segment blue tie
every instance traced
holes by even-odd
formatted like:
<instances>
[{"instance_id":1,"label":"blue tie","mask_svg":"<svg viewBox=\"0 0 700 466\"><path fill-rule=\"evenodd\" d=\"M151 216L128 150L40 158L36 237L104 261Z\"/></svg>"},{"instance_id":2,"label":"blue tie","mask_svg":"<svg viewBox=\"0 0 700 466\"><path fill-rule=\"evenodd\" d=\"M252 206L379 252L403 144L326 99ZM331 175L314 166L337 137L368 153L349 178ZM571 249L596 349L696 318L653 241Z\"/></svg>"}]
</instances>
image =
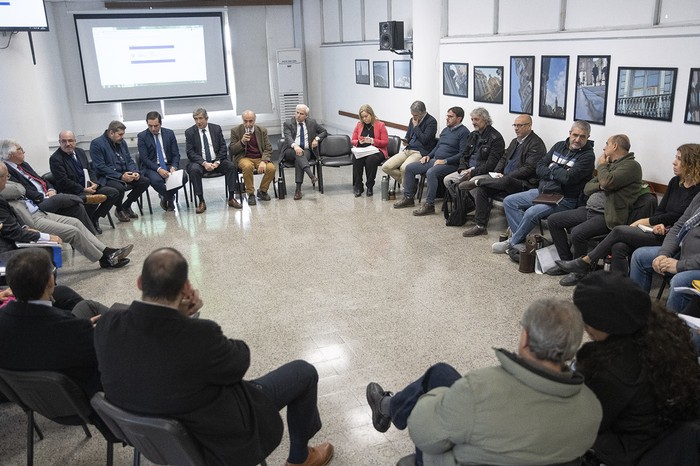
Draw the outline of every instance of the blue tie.
<instances>
[{"instance_id":1,"label":"blue tie","mask_svg":"<svg viewBox=\"0 0 700 466\"><path fill-rule=\"evenodd\" d=\"M205 157L207 162L211 162L212 161L211 156L211 152L209 146L209 142L206 133L206 129L202 129L203 141L204 145Z\"/></svg>"},{"instance_id":2,"label":"blue tie","mask_svg":"<svg viewBox=\"0 0 700 466\"><path fill-rule=\"evenodd\" d=\"M302 149L305 148L305 142L304 127L304 123L300 123L300 145Z\"/></svg>"},{"instance_id":3,"label":"blue tie","mask_svg":"<svg viewBox=\"0 0 700 466\"><path fill-rule=\"evenodd\" d=\"M159 135L155 135L155 139L156 143L157 153L159 164L161 169L167 170L166 165L164 158L164 156L161 145Z\"/></svg>"}]
</instances>

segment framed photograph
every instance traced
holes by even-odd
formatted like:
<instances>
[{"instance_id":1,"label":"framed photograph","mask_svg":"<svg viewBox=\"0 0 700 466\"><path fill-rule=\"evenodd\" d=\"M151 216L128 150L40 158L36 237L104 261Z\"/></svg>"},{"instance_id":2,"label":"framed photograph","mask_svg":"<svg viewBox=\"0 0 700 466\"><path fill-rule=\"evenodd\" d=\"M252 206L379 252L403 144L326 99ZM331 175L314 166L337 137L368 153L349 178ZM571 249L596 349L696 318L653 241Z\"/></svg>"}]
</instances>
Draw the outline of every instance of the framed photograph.
<instances>
[{"instance_id":1,"label":"framed photograph","mask_svg":"<svg viewBox=\"0 0 700 466\"><path fill-rule=\"evenodd\" d=\"M540 103L539 116L564 120L566 119L566 110L569 60L569 56L542 56L541 60Z\"/></svg>"},{"instance_id":2,"label":"framed photograph","mask_svg":"<svg viewBox=\"0 0 700 466\"><path fill-rule=\"evenodd\" d=\"M534 66L535 56L514 56L510 58L510 100L509 111L512 113L533 115L534 80Z\"/></svg>"},{"instance_id":3,"label":"framed photograph","mask_svg":"<svg viewBox=\"0 0 700 466\"><path fill-rule=\"evenodd\" d=\"M671 121L675 94L675 86L677 75L677 68L653 68L619 67L618 72L617 92L615 106L615 114L624 116L665 121Z\"/></svg>"},{"instance_id":4,"label":"framed photograph","mask_svg":"<svg viewBox=\"0 0 700 466\"><path fill-rule=\"evenodd\" d=\"M685 115L685 123L692 124L700 124L700 68L692 68L690 71L690 75L688 92Z\"/></svg>"},{"instance_id":5,"label":"framed photograph","mask_svg":"<svg viewBox=\"0 0 700 466\"><path fill-rule=\"evenodd\" d=\"M393 60L394 88L411 89L411 60Z\"/></svg>"},{"instance_id":6,"label":"framed photograph","mask_svg":"<svg viewBox=\"0 0 700 466\"><path fill-rule=\"evenodd\" d=\"M474 101L479 102L496 103L503 104L503 73L504 67L500 66L474 66Z\"/></svg>"},{"instance_id":7,"label":"framed photograph","mask_svg":"<svg viewBox=\"0 0 700 466\"><path fill-rule=\"evenodd\" d=\"M374 87L385 88L390 88L389 73L389 61L374 61L373 65Z\"/></svg>"},{"instance_id":8,"label":"framed photograph","mask_svg":"<svg viewBox=\"0 0 700 466\"><path fill-rule=\"evenodd\" d=\"M574 116L574 120L584 120L590 123L605 125L607 97L609 77L610 55L606 56L578 56L576 76L576 86Z\"/></svg>"},{"instance_id":9,"label":"framed photograph","mask_svg":"<svg viewBox=\"0 0 700 466\"><path fill-rule=\"evenodd\" d=\"M356 84L361 84L368 85L370 84L369 63L369 59L356 59L355 64Z\"/></svg>"},{"instance_id":10,"label":"framed photograph","mask_svg":"<svg viewBox=\"0 0 700 466\"><path fill-rule=\"evenodd\" d=\"M443 95L446 95L462 97L468 97L468 64L464 63L443 63Z\"/></svg>"}]
</instances>

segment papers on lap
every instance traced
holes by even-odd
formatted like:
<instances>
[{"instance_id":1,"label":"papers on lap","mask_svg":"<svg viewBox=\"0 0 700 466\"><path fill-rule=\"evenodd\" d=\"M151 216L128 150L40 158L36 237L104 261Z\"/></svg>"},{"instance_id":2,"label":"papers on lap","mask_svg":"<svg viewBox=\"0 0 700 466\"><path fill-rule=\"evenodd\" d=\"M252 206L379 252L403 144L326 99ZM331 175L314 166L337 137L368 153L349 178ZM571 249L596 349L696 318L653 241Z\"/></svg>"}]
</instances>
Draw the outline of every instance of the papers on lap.
<instances>
[{"instance_id":1,"label":"papers on lap","mask_svg":"<svg viewBox=\"0 0 700 466\"><path fill-rule=\"evenodd\" d=\"M165 183L166 185L166 189L169 190L180 188L183 184L183 178L184 170L180 169L174 172L171 172Z\"/></svg>"},{"instance_id":2,"label":"papers on lap","mask_svg":"<svg viewBox=\"0 0 700 466\"><path fill-rule=\"evenodd\" d=\"M375 146L371 145L370 146L362 147L353 147L351 150L356 159L362 158L375 153L379 152L379 151Z\"/></svg>"}]
</instances>

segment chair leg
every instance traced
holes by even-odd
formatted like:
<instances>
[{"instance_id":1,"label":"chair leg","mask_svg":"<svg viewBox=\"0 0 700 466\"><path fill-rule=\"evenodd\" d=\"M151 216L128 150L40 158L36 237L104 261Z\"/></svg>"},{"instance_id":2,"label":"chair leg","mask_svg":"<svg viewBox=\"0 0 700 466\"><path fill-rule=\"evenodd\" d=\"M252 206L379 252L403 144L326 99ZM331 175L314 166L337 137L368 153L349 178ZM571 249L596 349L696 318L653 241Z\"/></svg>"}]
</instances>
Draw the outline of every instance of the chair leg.
<instances>
[{"instance_id":1,"label":"chair leg","mask_svg":"<svg viewBox=\"0 0 700 466\"><path fill-rule=\"evenodd\" d=\"M108 220L112 228L115 229L115 225L114 223L110 212L108 212L107 215Z\"/></svg>"},{"instance_id":2,"label":"chair leg","mask_svg":"<svg viewBox=\"0 0 700 466\"><path fill-rule=\"evenodd\" d=\"M113 466L113 448L114 444L113 443L108 441L107 444L107 456L106 465L109 466Z\"/></svg>"},{"instance_id":3,"label":"chair leg","mask_svg":"<svg viewBox=\"0 0 700 466\"><path fill-rule=\"evenodd\" d=\"M82 424L82 427L85 433L87 438L92 438L92 435L89 429L86 424Z\"/></svg>"},{"instance_id":4,"label":"chair leg","mask_svg":"<svg viewBox=\"0 0 700 466\"><path fill-rule=\"evenodd\" d=\"M145 192L149 210L149 212L152 216L153 214L153 213L151 201L149 193L147 189Z\"/></svg>"},{"instance_id":5,"label":"chair leg","mask_svg":"<svg viewBox=\"0 0 700 466\"><path fill-rule=\"evenodd\" d=\"M422 202L421 201L424 187L424 185L426 177L424 175L420 175L418 183L417 198L418 203Z\"/></svg>"},{"instance_id":6,"label":"chair leg","mask_svg":"<svg viewBox=\"0 0 700 466\"><path fill-rule=\"evenodd\" d=\"M184 197L186 202L186 207L189 209L190 204L188 196L187 188L185 182L182 187L184 193Z\"/></svg>"},{"instance_id":7,"label":"chair leg","mask_svg":"<svg viewBox=\"0 0 700 466\"><path fill-rule=\"evenodd\" d=\"M317 162L318 169L318 173L317 175L318 177L319 191L322 195L324 192L323 175L322 164L319 163L321 162Z\"/></svg>"},{"instance_id":8,"label":"chair leg","mask_svg":"<svg viewBox=\"0 0 700 466\"><path fill-rule=\"evenodd\" d=\"M140 452L136 449L134 449L134 454L133 465L136 466L140 466Z\"/></svg>"},{"instance_id":9,"label":"chair leg","mask_svg":"<svg viewBox=\"0 0 700 466\"><path fill-rule=\"evenodd\" d=\"M657 301L660 301L663 295L663 293L667 285L670 283L670 279L665 274L662 278L662 283L656 298Z\"/></svg>"},{"instance_id":10,"label":"chair leg","mask_svg":"<svg viewBox=\"0 0 700 466\"><path fill-rule=\"evenodd\" d=\"M286 198L287 194L286 181L284 167L281 162L279 166L280 175L282 179L284 188L284 193L283 193Z\"/></svg>"},{"instance_id":11,"label":"chair leg","mask_svg":"<svg viewBox=\"0 0 700 466\"><path fill-rule=\"evenodd\" d=\"M33 466L33 447L34 441L33 437L34 429L34 418L32 410L28 410L27 413L27 466Z\"/></svg>"}]
</instances>

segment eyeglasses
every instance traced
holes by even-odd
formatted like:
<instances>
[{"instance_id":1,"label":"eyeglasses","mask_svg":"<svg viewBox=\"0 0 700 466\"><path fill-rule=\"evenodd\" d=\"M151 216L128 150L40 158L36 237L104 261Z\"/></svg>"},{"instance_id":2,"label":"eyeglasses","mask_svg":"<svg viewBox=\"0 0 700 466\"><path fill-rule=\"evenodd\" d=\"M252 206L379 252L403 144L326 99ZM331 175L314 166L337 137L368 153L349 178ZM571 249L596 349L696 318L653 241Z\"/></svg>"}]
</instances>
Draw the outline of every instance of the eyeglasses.
<instances>
[{"instance_id":1,"label":"eyeglasses","mask_svg":"<svg viewBox=\"0 0 700 466\"><path fill-rule=\"evenodd\" d=\"M514 128L518 128L518 129L529 125L531 123L519 124L515 123L512 125Z\"/></svg>"}]
</instances>

